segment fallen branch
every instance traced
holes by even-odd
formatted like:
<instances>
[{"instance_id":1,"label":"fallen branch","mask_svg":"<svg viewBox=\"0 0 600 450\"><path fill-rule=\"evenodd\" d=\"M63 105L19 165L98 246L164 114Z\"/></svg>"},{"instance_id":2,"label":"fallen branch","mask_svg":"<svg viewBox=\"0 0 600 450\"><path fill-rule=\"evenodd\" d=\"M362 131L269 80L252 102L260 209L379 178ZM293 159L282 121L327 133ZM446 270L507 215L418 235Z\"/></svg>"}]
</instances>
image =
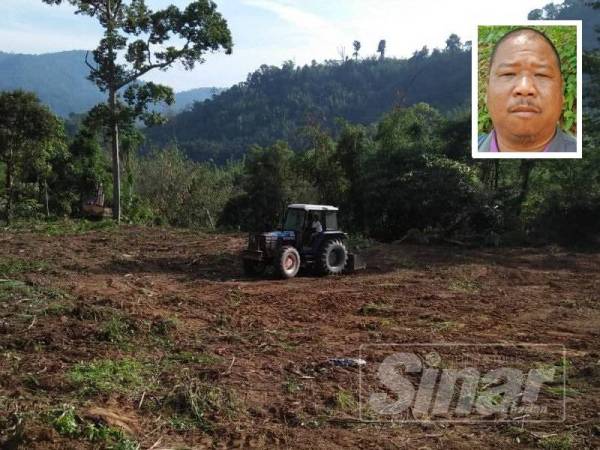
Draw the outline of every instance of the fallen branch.
<instances>
[{"instance_id":1,"label":"fallen branch","mask_svg":"<svg viewBox=\"0 0 600 450\"><path fill-rule=\"evenodd\" d=\"M31 323L27 328L27 330L29 330L33 327L36 322L36 317L35 315Z\"/></svg>"},{"instance_id":2,"label":"fallen branch","mask_svg":"<svg viewBox=\"0 0 600 450\"><path fill-rule=\"evenodd\" d=\"M221 375L229 375L234 364L236 359L237 358L233 357L231 363L228 368L225 372L221 373Z\"/></svg>"},{"instance_id":3,"label":"fallen branch","mask_svg":"<svg viewBox=\"0 0 600 450\"><path fill-rule=\"evenodd\" d=\"M141 409L143 403L145 398L146 392L145 390L142 394L140 401L138 405L138 409Z\"/></svg>"},{"instance_id":4,"label":"fallen branch","mask_svg":"<svg viewBox=\"0 0 600 450\"><path fill-rule=\"evenodd\" d=\"M156 449L158 445L159 445L162 440L162 437L161 437L147 450L152 450Z\"/></svg>"}]
</instances>

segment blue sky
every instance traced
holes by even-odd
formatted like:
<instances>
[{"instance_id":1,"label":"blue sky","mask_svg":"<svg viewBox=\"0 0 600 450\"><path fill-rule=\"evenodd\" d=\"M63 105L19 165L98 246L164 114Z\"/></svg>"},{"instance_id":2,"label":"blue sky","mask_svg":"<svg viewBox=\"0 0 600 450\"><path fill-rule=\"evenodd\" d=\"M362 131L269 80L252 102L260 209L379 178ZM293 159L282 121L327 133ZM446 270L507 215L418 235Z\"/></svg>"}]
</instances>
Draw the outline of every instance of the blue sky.
<instances>
[{"instance_id":1,"label":"blue sky","mask_svg":"<svg viewBox=\"0 0 600 450\"><path fill-rule=\"evenodd\" d=\"M352 42L357 39L362 43L361 56L374 55L380 38L387 41L387 55L398 57L409 56L424 45L443 48L447 37L452 33L458 34L464 41L472 39L476 23L510 23L525 20L529 11L543 6L548 0L411 0L216 0L219 10L228 21L234 39L234 53L229 56L218 54L208 55L206 63L187 73L182 67L174 67L167 72L154 72L145 78L173 86L177 91L206 86L226 87L246 79L247 74L263 64L278 65L287 60L303 65L313 60L339 59L343 47L348 55L352 53ZM0 51L19 53L42 53L78 49L94 49L102 32L91 18L73 15L73 7L65 5L51 7L38 0L0 0ZM172 3L183 8L189 0L146 0L151 9L160 9Z\"/></svg>"}]
</instances>

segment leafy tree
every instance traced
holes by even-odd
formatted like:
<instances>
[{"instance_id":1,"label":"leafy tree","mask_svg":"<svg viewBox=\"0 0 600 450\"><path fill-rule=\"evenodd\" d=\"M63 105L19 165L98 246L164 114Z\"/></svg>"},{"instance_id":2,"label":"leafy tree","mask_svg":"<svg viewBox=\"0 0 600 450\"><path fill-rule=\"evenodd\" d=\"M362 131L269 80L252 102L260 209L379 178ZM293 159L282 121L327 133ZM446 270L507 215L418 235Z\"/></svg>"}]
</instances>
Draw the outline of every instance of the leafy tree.
<instances>
[{"instance_id":1,"label":"leafy tree","mask_svg":"<svg viewBox=\"0 0 600 450\"><path fill-rule=\"evenodd\" d=\"M244 162L244 174L240 182L242 193L231 198L225 206L219 222L225 226L236 226L246 230L273 229L277 224L282 212L287 204L292 200L292 189L295 178L291 165L293 153L285 143L278 142L272 146L266 148L255 146L249 152Z\"/></svg>"},{"instance_id":2,"label":"leafy tree","mask_svg":"<svg viewBox=\"0 0 600 450\"><path fill-rule=\"evenodd\" d=\"M120 200L121 196L119 137L119 125L131 123L139 116L148 126L160 122L160 114L149 110L149 105L161 101L172 104L174 95L170 88L152 83L136 83L140 77L155 69L165 70L180 60L186 69L193 69L196 63L203 63L205 51L216 51L222 48L229 54L232 48L232 40L226 21L216 10L216 6L211 0L197 0L191 3L182 11L172 5L163 10L151 11L142 0L42 0L46 3L56 5L67 2L76 7L76 13L96 18L104 31L104 36L93 53L94 65L85 59L90 69L90 78L108 97L107 103L98 110L109 130L111 139L113 170L113 218L120 222L121 214ZM172 36L182 41L181 47L165 46ZM126 89L122 96L126 102L122 103L120 91Z\"/></svg>"},{"instance_id":3,"label":"leafy tree","mask_svg":"<svg viewBox=\"0 0 600 450\"><path fill-rule=\"evenodd\" d=\"M155 152L146 157L132 159L131 164L136 183L129 214L129 219L145 222L149 221L193 228L214 228L215 223L225 204L233 194L233 178L239 173L241 166L237 164L219 168L207 163L195 163L186 158L181 151L173 148Z\"/></svg>"},{"instance_id":4,"label":"leafy tree","mask_svg":"<svg viewBox=\"0 0 600 450\"><path fill-rule=\"evenodd\" d=\"M310 142L310 148L299 157L296 166L300 175L312 185L318 194L317 202L328 204L339 204L344 198L348 185L348 181L344 175L344 171L336 157L336 146L334 140L322 129L318 125L306 127L303 132L308 138Z\"/></svg>"},{"instance_id":5,"label":"leafy tree","mask_svg":"<svg viewBox=\"0 0 600 450\"><path fill-rule=\"evenodd\" d=\"M365 215L368 186L366 182L365 172L368 159L372 157L373 149L373 144L366 127L345 123L336 144L335 158L341 167L347 186L346 194L341 203L344 213L345 222L348 229L366 232L367 223Z\"/></svg>"},{"instance_id":6,"label":"leafy tree","mask_svg":"<svg viewBox=\"0 0 600 450\"><path fill-rule=\"evenodd\" d=\"M439 136L442 147L441 152L450 159L470 164L474 162L471 156L471 112L470 108L464 108L455 110L444 118L443 122L439 129Z\"/></svg>"},{"instance_id":7,"label":"leafy tree","mask_svg":"<svg viewBox=\"0 0 600 450\"><path fill-rule=\"evenodd\" d=\"M486 198L477 177L477 171L466 164L450 160L443 154L444 146L441 138L446 122L436 110L425 104L419 104L409 108L393 110L380 121L375 139L376 151L366 164L365 191L365 214L368 219L368 229L373 236L390 240L399 239L410 229L431 229L442 235L447 235L468 224L480 232L493 226L493 221L485 213Z\"/></svg>"},{"instance_id":8,"label":"leafy tree","mask_svg":"<svg viewBox=\"0 0 600 450\"><path fill-rule=\"evenodd\" d=\"M354 51L353 55L355 58L355 60L359 60L358 59L359 52L361 48L361 44L358 40L354 40L356 41L353 41L353 45Z\"/></svg>"},{"instance_id":9,"label":"leafy tree","mask_svg":"<svg viewBox=\"0 0 600 450\"><path fill-rule=\"evenodd\" d=\"M64 130L62 124L57 117L53 115L47 107L41 104L35 94L21 91L0 92L0 160L5 164L5 193L6 197L5 218L8 223L11 219L14 196L14 183L16 175L20 174L22 179L41 183L47 200L47 180L51 170L49 161L63 144L64 136Z\"/></svg>"},{"instance_id":10,"label":"leafy tree","mask_svg":"<svg viewBox=\"0 0 600 450\"><path fill-rule=\"evenodd\" d=\"M425 45L424 45L421 50L413 52L412 59L422 59L426 58L429 54L429 50L427 46Z\"/></svg>"},{"instance_id":11,"label":"leafy tree","mask_svg":"<svg viewBox=\"0 0 600 450\"><path fill-rule=\"evenodd\" d=\"M460 51L462 46L460 37L459 36L455 34L451 34L447 40L446 41L446 46L445 51L451 53L456 53Z\"/></svg>"},{"instance_id":12,"label":"leafy tree","mask_svg":"<svg viewBox=\"0 0 600 450\"><path fill-rule=\"evenodd\" d=\"M96 194L97 189L101 186L109 200L112 194L110 189L112 181L110 174L110 164L102 147L99 142L98 132L90 128L85 120L69 146L69 158L67 162L56 166L53 184L56 191L63 193L62 204L56 206L57 210L74 213L79 212L82 204ZM70 203L69 208L66 203Z\"/></svg>"},{"instance_id":13,"label":"leafy tree","mask_svg":"<svg viewBox=\"0 0 600 450\"><path fill-rule=\"evenodd\" d=\"M594 48L583 53L583 60L584 70L589 76L588 86L584 86L584 95L587 99L589 108L587 111L589 123L592 127L586 127L586 133L591 130L595 135L600 137L598 131L600 124L600 48ZM592 5L598 16L600 11L600 1L596 1ZM600 27L597 27L597 41L600 45Z\"/></svg>"}]
</instances>

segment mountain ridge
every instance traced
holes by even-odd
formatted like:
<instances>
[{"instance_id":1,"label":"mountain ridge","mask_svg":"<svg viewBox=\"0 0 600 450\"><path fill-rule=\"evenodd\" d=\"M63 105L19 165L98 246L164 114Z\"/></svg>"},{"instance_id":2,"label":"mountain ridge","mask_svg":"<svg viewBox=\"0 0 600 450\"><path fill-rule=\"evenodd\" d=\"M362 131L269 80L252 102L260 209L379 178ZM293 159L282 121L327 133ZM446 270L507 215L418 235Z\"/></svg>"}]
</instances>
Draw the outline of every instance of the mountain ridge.
<instances>
[{"instance_id":1,"label":"mountain ridge","mask_svg":"<svg viewBox=\"0 0 600 450\"><path fill-rule=\"evenodd\" d=\"M67 117L71 114L80 114L85 112L95 105L106 100L106 96L87 77L89 70L85 63L86 50L69 50L59 52L35 54L0 52L0 91L10 91L19 89L36 93L42 102L47 105L58 115L62 117ZM194 89L176 92L176 105L159 107L159 111L176 113L184 110L196 101L203 101L222 91L224 88L200 87Z\"/></svg>"}]
</instances>

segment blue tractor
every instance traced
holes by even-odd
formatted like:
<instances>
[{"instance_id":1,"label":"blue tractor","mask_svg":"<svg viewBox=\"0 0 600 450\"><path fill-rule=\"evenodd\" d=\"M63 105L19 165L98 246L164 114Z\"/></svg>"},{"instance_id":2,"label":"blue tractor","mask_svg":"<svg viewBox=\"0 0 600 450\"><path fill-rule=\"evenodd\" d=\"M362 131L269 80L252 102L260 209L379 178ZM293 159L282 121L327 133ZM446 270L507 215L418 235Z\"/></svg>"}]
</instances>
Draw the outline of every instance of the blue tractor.
<instances>
[{"instance_id":1,"label":"blue tractor","mask_svg":"<svg viewBox=\"0 0 600 450\"><path fill-rule=\"evenodd\" d=\"M291 278L297 275L300 268L308 268L322 275L331 275L340 274L345 271L352 271L366 267L365 263L357 254L349 253L346 244L347 234L339 230L337 217L338 208L329 205L291 204L287 209L281 230L259 233L250 233L248 247L242 254L244 271L246 275L253 276L261 275L269 266L273 266L277 274L283 278Z\"/></svg>"}]
</instances>

